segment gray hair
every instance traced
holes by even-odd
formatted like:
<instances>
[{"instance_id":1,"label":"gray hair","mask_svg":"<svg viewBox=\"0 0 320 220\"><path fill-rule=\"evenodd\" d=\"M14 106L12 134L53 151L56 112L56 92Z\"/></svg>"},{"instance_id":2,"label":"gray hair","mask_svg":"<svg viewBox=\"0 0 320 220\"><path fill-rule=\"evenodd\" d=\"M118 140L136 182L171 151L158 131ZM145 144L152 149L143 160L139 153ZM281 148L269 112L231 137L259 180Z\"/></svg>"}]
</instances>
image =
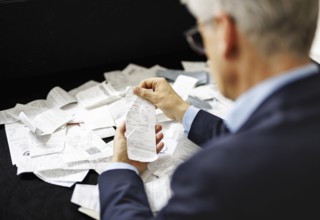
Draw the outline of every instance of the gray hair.
<instances>
[{"instance_id":1,"label":"gray hair","mask_svg":"<svg viewBox=\"0 0 320 220\"><path fill-rule=\"evenodd\" d=\"M317 26L318 10L319 0L181 0L200 21L205 20L210 18L219 12L225 12L235 19L238 28L261 53L268 56L279 54L291 54L300 57L304 57L309 55Z\"/></svg>"}]
</instances>

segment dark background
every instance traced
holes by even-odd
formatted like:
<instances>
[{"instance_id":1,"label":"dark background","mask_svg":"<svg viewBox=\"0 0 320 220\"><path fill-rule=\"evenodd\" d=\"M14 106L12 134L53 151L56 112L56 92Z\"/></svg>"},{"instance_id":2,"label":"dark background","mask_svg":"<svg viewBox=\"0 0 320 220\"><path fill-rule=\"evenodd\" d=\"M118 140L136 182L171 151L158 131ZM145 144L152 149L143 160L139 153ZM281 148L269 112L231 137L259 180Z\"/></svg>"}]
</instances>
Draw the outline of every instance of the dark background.
<instances>
[{"instance_id":1,"label":"dark background","mask_svg":"<svg viewBox=\"0 0 320 220\"><path fill-rule=\"evenodd\" d=\"M130 63L150 67L156 64L173 69L181 69L181 60L203 61L204 57L197 56L188 46L182 33L196 22L179 0L32 0L26 1L0 0L0 110L11 108L17 103L25 104L36 99L44 99L49 91L55 86L59 86L68 91L91 79L102 82L104 72L123 69ZM52 185L41 180L32 174L16 175L16 167L12 166L4 126L0 125L0 219L6 220L23 219L37 220L52 219L56 220L67 219L92 219L77 211L78 206L70 202L74 187L68 188ZM97 184L97 174L91 171L82 183L91 184Z\"/></svg>"}]
</instances>

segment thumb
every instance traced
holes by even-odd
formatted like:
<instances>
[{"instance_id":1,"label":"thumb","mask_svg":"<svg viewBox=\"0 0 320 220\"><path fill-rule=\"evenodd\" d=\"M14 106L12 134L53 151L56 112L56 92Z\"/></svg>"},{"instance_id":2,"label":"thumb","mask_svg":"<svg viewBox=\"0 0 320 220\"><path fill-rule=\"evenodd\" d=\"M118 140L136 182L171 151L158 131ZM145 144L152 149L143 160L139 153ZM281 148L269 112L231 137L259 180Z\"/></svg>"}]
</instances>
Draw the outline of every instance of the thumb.
<instances>
[{"instance_id":1,"label":"thumb","mask_svg":"<svg viewBox=\"0 0 320 220\"><path fill-rule=\"evenodd\" d=\"M145 89L140 87L135 87L133 91L135 95L136 94L137 96L141 96L140 97L145 99L153 103L154 105L154 93L153 91L149 89Z\"/></svg>"},{"instance_id":2,"label":"thumb","mask_svg":"<svg viewBox=\"0 0 320 220\"><path fill-rule=\"evenodd\" d=\"M116 130L116 135L119 137L123 136L124 137L125 136L126 128L125 121L123 121Z\"/></svg>"}]
</instances>

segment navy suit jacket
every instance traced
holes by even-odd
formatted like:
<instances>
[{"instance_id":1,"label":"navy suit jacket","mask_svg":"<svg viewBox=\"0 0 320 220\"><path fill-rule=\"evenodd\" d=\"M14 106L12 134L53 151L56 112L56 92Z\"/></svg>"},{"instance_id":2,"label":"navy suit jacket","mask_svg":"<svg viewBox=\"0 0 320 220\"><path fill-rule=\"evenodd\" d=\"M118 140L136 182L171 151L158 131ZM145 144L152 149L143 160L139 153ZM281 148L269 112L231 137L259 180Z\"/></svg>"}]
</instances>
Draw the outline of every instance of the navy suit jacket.
<instances>
[{"instance_id":1,"label":"navy suit jacket","mask_svg":"<svg viewBox=\"0 0 320 220\"><path fill-rule=\"evenodd\" d=\"M320 219L320 73L314 75L288 85L278 90L265 100L244 125L234 134L230 134L220 118L214 116L204 111L198 113L191 127L189 139L200 145L203 149L178 167L172 177L171 187L173 191L173 195L166 206L155 217L151 212L144 189L142 180L136 173L130 170L115 170L104 172L99 178L101 214L101 220L130 220L161 219L172 220L239 219L269 219Z\"/></svg>"}]
</instances>

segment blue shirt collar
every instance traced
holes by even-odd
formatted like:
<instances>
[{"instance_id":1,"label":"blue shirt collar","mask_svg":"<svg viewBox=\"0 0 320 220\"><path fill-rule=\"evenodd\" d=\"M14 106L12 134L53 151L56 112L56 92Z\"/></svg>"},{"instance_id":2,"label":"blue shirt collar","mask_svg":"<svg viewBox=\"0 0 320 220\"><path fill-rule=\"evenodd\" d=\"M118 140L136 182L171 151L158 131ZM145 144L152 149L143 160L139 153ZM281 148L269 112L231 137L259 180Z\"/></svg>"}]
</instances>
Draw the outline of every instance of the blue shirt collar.
<instances>
[{"instance_id":1,"label":"blue shirt collar","mask_svg":"<svg viewBox=\"0 0 320 220\"><path fill-rule=\"evenodd\" d=\"M229 130L233 133L237 132L244 124L250 117L263 101L267 99L274 92L284 86L298 80L317 73L318 72L318 68L316 64L310 64L305 66L297 68L265 80L247 91L238 98L230 110L225 116L224 121Z\"/></svg>"}]
</instances>

